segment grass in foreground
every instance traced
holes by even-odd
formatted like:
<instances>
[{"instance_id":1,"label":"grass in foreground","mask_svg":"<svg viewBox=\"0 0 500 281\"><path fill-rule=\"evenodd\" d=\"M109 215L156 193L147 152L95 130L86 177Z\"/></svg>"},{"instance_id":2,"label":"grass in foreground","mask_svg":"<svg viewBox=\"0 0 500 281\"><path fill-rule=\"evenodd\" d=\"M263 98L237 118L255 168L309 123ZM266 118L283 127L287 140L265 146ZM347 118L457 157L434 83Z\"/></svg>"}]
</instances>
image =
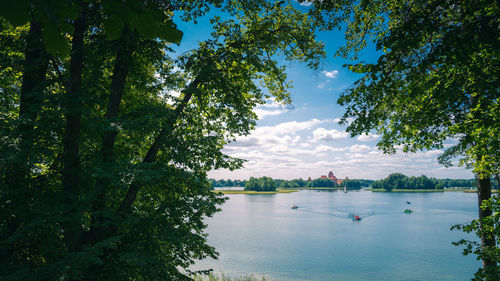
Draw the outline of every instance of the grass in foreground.
<instances>
[{"instance_id":1,"label":"grass in foreground","mask_svg":"<svg viewBox=\"0 0 500 281\"><path fill-rule=\"evenodd\" d=\"M195 276L194 279L196 281L271 281L271 280L264 278L266 277L259 278L253 275L247 275L242 277L234 278L230 278L223 275L225 274L219 275L215 275L211 274L207 276Z\"/></svg>"}]
</instances>

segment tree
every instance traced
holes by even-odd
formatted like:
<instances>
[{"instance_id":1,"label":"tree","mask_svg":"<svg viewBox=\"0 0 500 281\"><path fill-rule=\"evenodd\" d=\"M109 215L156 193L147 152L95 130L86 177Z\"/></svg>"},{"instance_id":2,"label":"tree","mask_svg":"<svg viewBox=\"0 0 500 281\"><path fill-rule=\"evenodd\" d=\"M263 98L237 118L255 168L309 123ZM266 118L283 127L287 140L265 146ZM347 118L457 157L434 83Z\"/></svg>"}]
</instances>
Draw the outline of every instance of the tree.
<instances>
[{"instance_id":1,"label":"tree","mask_svg":"<svg viewBox=\"0 0 500 281\"><path fill-rule=\"evenodd\" d=\"M251 191L275 191L277 187L275 182L272 178L268 177L264 177L256 178L251 177L247 183L246 182L244 190Z\"/></svg>"},{"instance_id":2,"label":"tree","mask_svg":"<svg viewBox=\"0 0 500 281\"><path fill-rule=\"evenodd\" d=\"M342 181L341 186L345 186L348 189L361 189L362 185L362 182L359 180L351 179L347 179Z\"/></svg>"},{"instance_id":3,"label":"tree","mask_svg":"<svg viewBox=\"0 0 500 281\"><path fill-rule=\"evenodd\" d=\"M423 175L419 177L408 177L403 174L399 173L393 173L386 177L385 179L373 182L372 187L378 189L385 189L386 191L390 191L394 189L438 189L437 184L438 180L432 178L430 179Z\"/></svg>"},{"instance_id":4,"label":"tree","mask_svg":"<svg viewBox=\"0 0 500 281\"><path fill-rule=\"evenodd\" d=\"M348 66L352 71L364 75L339 98L338 102L347 107L342 122L353 120L346 129L353 135L365 134L374 129L382 135L378 145L385 153L394 153L399 145L405 153L424 149L442 149L444 141L451 138L455 140L455 145L448 147L440 158L441 164L450 165L453 157L460 157L459 165L471 168L478 181L478 201L480 206L491 197L490 178L499 174L500 152L499 94L500 76L500 44L499 37L500 9L498 1L403 1L399 0L385 1L315 1L311 12L323 28L330 29L347 20L346 35L347 43L337 54L357 61L358 54L372 39L376 48L381 54L377 61L368 63L358 62ZM484 256L483 265L489 279L497 278L497 261ZM495 248L495 239L488 236L481 236L482 246L486 248ZM491 208L479 208L479 222L491 215Z\"/></svg>"},{"instance_id":5,"label":"tree","mask_svg":"<svg viewBox=\"0 0 500 281\"><path fill-rule=\"evenodd\" d=\"M310 182L309 183L309 187L336 187L337 185L332 180L328 179L324 179L318 178L319 179L315 179Z\"/></svg>"},{"instance_id":6,"label":"tree","mask_svg":"<svg viewBox=\"0 0 500 281\"><path fill-rule=\"evenodd\" d=\"M217 256L215 249L207 244L203 219L214 214L225 199L210 191L206 172L215 168L238 169L244 161L224 155L221 147L239 135L245 135L254 127L256 116L252 109L273 95L280 102L289 102L286 68L275 60L278 56L290 61L300 61L315 69L324 55L321 44L315 41L313 25L308 16L294 9L289 3L268 1L125 1L22 1L0 3L0 91L2 100L0 122L0 275L4 280L163 280L185 280L190 266L197 259ZM181 20L192 21L214 7L222 8L222 17L213 17L213 35L194 49L175 58L169 45L181 42L182 33L172 21L174 13L180 15Z\"/></svg>"},{"instance_id":7,"label":"tree","mask_svg":"<svg viewBox=\"0 0 500 281\"><path fill-rule=\"evenodd\" d=\"M474 232L478 237L487 236L491 236L495 238L497 244L500 243L500 199L498 195L484 202L481 208L488 208L492 210L492 216L486 217L482 223L478 220L473 220L470 224L456 225L452 226L451 229L463 230L468 233ZM476 241L472 241L463 239L457 242L453 242L454 245L459 246L464 245L463 255L475 254L480 259L500 260L500 248L496 247L492 248L486 248ZM475 280L481 280L487 278L492 278L491 274L480 268L475 275ZM492 226L487 228L481 227L481 225L487 225Z\"/></svg>"}]
</instances>

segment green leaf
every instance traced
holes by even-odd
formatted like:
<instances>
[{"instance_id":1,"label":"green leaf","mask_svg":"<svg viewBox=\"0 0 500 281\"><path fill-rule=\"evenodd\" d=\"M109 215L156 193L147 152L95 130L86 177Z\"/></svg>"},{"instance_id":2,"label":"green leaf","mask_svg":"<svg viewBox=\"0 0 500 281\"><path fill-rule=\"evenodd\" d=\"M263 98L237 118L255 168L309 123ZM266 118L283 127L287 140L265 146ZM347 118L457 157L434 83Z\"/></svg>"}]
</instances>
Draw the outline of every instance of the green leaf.
<instances>
[{"instance_id":1,"label":"green leaf","mask_svg":"<svg viewBox=\"0 0 500 281\"><path fill-rule=\"evenodd\" d=\"M143 36L149 39L151 39L155 38L156 33L157 25L154 19L150 13L141 13L139 14L138 14L134 23L134 25L137 31Z\"/></svg>"},{"instance_id":2,"label":"green leaf","mask_svg":"<svg viewBox=\"0 0 500 281\"><path fill-rule=\"evenodd\" d=\"M179 45L181 41L183 36L183 32L177 29L176 25L170 20L169 20L161 24L160 25L158 31L157 29L158 35L158 37L165 40L169 42L175 43Z\"/></svg>"},{"instance_id":3,"label":"green leaf","mask_svg":"<svg viewBox=\"0 0 500 281\"><path fill-rule=\"evenodd\" d=\"M30 19L29 7L29 3L25 0L6 1L2 0L0 3L0 16L8 20L12 25L16 26L20 26L26 24Z\"/></svg>"},{"instance_id":4,"label":"green leaf","mask_svg":"<svg viewBox=\"0 0 500 281\"><path fill-rule=\"evenodd\" d=\"M123 31L124 26L124 22L116 15L114 14L109 17L109 18L105 19L103 23L105 32L108 39L109 40L114 40L119 39Z\"/></svg>"},{"instance_id":5,"label":"green leaf","mask_svg":"<svg viewBox=\"0 0 500 281\"><path fill-rule=\"evenodd\" d=\"M46 47L46 51L51 54L61 56L63 57L69 55L70 49L68 43L65 39L63 35L58 29L56 25L52 24L45 24L42 29L42 34Z\"/></svg>"},{"instance_id":6,"label":"green leaf","mask_svg":"<svg viewBox=\"0 0 500 281\"><path fill-rule=\"evenodd\" d=\"M68 34L73 34L75 30L74 26L72 24L68 23L62 23L61 26L62 31Z\"/></svg>"}]
</instances>

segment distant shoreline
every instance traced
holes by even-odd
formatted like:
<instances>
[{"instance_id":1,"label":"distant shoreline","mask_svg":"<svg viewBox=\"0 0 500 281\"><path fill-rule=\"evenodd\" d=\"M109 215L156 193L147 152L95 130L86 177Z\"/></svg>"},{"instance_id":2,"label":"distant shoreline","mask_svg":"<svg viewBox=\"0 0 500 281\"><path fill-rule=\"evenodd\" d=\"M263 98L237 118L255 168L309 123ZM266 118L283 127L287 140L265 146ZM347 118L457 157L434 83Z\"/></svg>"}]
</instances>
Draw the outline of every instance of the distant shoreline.
<instances>
[{"instance_id":1,"label":"distant shoreline","mask_svg":"<svg viewBox=\"0 0 500 281\"><path fill-rule=\"evenodd\" d=\"M464 189L393 189L389 191L384 189L366 189L364 190L375 192L424 192L422 193L429 192L456 192L473 193L477 193L477 189L468 189L462 188ZM498 193L498 191L496 190L492 190L492 193Z\"/></svg>"},{"instance_id":2,"label":"distant shoreline","mask_svg":"<svg viewBox=\"0 0 500 281\"><path fill-rule=\"evenodd\" d=\"M251 191L239 190L212 190L212 192L219 192L225 194L238 194L261 195L267 195L281 193L290 193L299 191L297 190L290 190L278 189L274 191L255 191L249 190Z\"/></svg>"},{"instance_id":3,"label":"distant shoreline","mask_svg":"<svg viewBox=\"0 0 500 281\"><path fill-rule=\"evenodd\" d=\"M294 190L298 191L299 190L344 190L344 187L298 187L294 188L285 188L285 190ZM356 189L359 190L361 189Z\"/></svg>"},{"instance_id":4,"label":"distant shoreline","mask_svg":"<svg viewBox=\"0 0 500 281\"><path fill-rule=\"evenodd\" d=\"M301 187L297 188L280 188L274 191L259 191L247 190L249 191L241 190L212 190L212 192L217 192L225 194L237 194L260 195L271 195L281 193L290 193L297 192L301 190L314 190L323 191L334 190L332 191L344 190L344 187ZM474 189L410 189L393 189L390 191L383 189L376 189L366 188L362 190L374 192L382 192L405 193L419 193L442 192L454 192L475 193L478 191ZM498 190L492 190L492 193L498 193ZM350 191L358 191L362 189L356 189L354 190L347 190Z\"/></svg>"},{"instance_id":5,"label":"distant shoreline","mask_svg":"<svg viewBox=\"0 0 500 281\"><path fill-rule=\"evenodd\" d=\"M441 189L394 189L390 190L380 189L366 189L366 190L374 192L392 192L399 193L408 192L412 193L416 192L420 192L424 193L429 192L444 192L447 190ZM464 191L462 190L456 190L459 191Z\"/></svg>"}]
</instances>

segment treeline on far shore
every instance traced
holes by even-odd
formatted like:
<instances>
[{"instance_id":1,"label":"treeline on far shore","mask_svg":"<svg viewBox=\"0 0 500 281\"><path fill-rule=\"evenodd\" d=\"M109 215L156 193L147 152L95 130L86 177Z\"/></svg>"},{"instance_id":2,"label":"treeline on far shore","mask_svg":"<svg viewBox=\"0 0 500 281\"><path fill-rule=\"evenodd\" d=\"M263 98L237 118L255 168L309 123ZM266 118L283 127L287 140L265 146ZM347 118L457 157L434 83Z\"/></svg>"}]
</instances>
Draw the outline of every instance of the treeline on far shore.
<instances>
[{"instance_id":1,"label":"treeline on far shore","mask_svg":"<svg viewBox=\"0 0 500 281\"><path fill-rule=\"evenodd\" d=\"M273 191L279 188L305 188L309 187L313 188L316 187L337 187L341 188L345 187L348 189L359 189L370 186L373 181L372 180L352 179L343 180L339 183L336 182L329 179L324 179L318 178L310 181L302 179L285 180L281 179L273 179L269 177L262 177L256 178L252 177L248 180L217 180L211 179L209 180L213 188L218 187L245 187L245 190L264 191Z\"/></svg>"},{"instance_id":2,"label":"treeline on far shore","mask_svg":"<svg viewBox=\"0 0 500 281\"><path fill-rule=\"evenodd\" d=\"M458 188L473 188L477 186L477 183L475 179L443 179L429 178L424 175L417 177L414 176L410 177L400 173L393 173L384 179L373 182L371 186L374 189L384 189L388 191L395 189L407 189L411 190L424 189L435 189ZM494 181L491 181L492 189L498 189L498 182Z\"/></svg>"},{"instance_id":3,"label":"treeline on far shore","mask_svg":"<svg viewBox=\"0 0 500 281\"><path fill-rule=\"evenodd\" d=\"M247 190L262 191L273 191L279 188L312 188L319 187L323 188L327 187L332 188L336 187L341 188L345 187L350 190L355 189L359 189L363 187L370 187L374 189L384 189L388 191L395 189L408 189L412 190L460 188L474 188L478 185L475 179L442 179L430 178L424 175L416 177L414 176L409 177L400 173L394 173L383 179L375 181L371 180L357 179L353 179L343 180L339 183L329 179L319 178L312 180L305 180L301 178L291 180L275 179L268 177L262 177L256 178L252 177L248 180L239 180L223 179L219 180L209 179L212 188L221 187L243 187ZM491 180L492 189L498 189L498 182L495 180Z\"/></svg>"}]
</instances>

